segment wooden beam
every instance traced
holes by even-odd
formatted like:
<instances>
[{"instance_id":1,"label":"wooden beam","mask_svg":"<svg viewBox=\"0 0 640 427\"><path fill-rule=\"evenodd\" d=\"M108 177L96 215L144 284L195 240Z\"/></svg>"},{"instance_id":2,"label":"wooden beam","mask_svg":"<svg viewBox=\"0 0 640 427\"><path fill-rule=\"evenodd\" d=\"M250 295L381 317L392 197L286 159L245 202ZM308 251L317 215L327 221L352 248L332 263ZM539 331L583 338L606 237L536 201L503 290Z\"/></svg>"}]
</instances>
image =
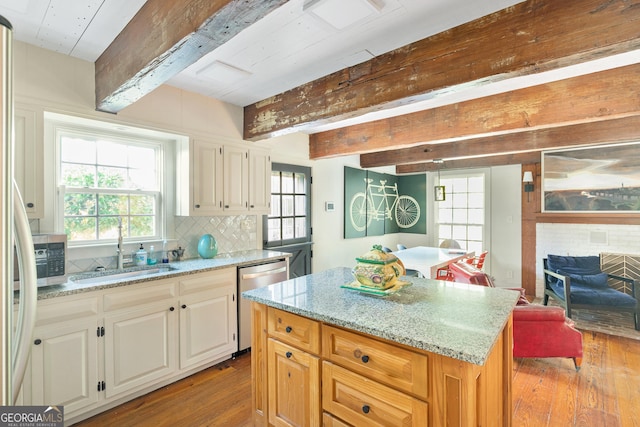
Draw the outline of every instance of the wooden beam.
<instances>
[{"instance_id":1,"label":"wooden beam","mask_svg":"<svg viewBox=\"0 0 640 427\"><path fill-rule=\"evenodd\" d=\"M468 158L446 161L442 164L432 162L400 165L396 167L396 174L403 174L441 171L451 169L459 169L485 167L506 165L519 164L528 164L540 162L540 152L526 152L528 153L506 154L491 156Z\"/></svg>"},{"instance_id":2,"label":"wooden beam","mask_svg":"<svg viewBox=\"0 0 640 427\"><path fill-rule=\"evenodd\" d=\"M511 154L562 148L585 145L604 144L637 141L640 137L640 115L604 121L585 123L556 128L528 131L510 134L476 138L441 144L427 144L404 149L368 153L360 155L360 167L365 168L426 162L436 159L451 159L492 155Z\"/></svg>"},{"instance_id":3,"label":"wooden beam","mask_svg":"<svg viewBox=\"0 0 640 427\"><path fill-rule=\"evenodd\" d=\"M481 86L519 76L526 76L640 48L640 2L636 0L621 1L583 0L562 1L552 0L530 0L384 54L363 63L350 67L248 106L244 110L244 138L251 140L262 139L337 121L374 111L395 107L433 98L445 93L458 92L472 86Z\"/></svg>"},{"instance_id":4,"label":"wooden beam","mask_svg":"<svg viewBox=\"0 0 640 427\"><path fill-rule=\"evenodd\" d=\"M428 141L441 143L484 136L516 133L530 130L606 120L640 115L640 85L640 63L627 66L476 99L455 104L310 135L310 158L316 159L342 155L349 155L421 145Z\"/></svg>"},{"instance_id":5,"label":"wooden beam","mask_svg":"<svg viewBox=\"0 0 640 427\"><path fill-rule=\"evenodd\" d=\"M115 113L128 106L227 41L289 0L265 0L250 2L243 0L148 0L123 30L97 60L95 64L95 79L96 105L98 110Z\"/></svg>"}]
</instances>

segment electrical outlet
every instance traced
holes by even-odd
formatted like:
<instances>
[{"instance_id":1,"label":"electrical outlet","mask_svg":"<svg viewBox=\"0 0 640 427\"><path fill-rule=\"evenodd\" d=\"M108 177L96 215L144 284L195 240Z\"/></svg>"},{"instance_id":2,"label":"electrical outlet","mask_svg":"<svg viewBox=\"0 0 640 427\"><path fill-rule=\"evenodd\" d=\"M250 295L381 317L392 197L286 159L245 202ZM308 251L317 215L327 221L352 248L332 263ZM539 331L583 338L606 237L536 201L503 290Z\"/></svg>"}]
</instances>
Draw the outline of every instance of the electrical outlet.
<instances>
[{"instance_id":1,"label":"electrical outlet","mask_svg":"<svg viewBox=\"0 0 640 427\"><path fill-rule=\"evenodd\" d=\"M513 277L513 272L512 270L508 270L506 273L507 280L508 279L512 279Z\"/></svg>"}]
</instances>

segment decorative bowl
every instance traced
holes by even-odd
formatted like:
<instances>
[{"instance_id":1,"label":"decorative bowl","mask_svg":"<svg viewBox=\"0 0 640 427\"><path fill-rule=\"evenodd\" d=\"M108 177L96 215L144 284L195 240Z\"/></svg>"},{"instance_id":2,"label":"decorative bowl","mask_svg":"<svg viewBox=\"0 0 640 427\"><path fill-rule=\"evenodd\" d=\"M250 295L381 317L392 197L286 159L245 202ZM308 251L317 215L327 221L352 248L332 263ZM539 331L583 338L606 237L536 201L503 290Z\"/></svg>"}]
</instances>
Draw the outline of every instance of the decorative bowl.
<instances>
[{"instance_id":1,"label":"decorative bowl","mask_svg":"<svg viewBox=\"0 0 640 427\"><path fill-rule=\"evenodd\" d=\"M383 251L381 245L374 245L372 249L360 257L356 258L356 266L352 269L352 273L358 283L364 286L376 289L387 289L394 286L399 276L405 273L403 267L395 255Z\"/></svg>"}]
</instances>

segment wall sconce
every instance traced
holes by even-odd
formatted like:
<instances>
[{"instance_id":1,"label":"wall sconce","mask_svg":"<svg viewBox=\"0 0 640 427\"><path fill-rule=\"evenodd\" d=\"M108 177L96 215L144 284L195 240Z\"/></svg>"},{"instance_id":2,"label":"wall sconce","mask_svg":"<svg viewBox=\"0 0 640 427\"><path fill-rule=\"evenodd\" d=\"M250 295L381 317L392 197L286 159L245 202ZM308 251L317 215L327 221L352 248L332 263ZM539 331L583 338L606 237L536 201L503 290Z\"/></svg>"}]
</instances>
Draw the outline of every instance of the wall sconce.
<instances>
[{"instance_id":1,"label":"wall sconce","mask_svg":"<svg viewBox=\"0 0 640 427\"><path fill-rule=\"evenodd\" d=\"M534 192L533 175L531 171L525 171L523 175L524 190L527 194L527 199L528 203L530 201L529 197L529 193Z\"/></svg>"}]
</instances>

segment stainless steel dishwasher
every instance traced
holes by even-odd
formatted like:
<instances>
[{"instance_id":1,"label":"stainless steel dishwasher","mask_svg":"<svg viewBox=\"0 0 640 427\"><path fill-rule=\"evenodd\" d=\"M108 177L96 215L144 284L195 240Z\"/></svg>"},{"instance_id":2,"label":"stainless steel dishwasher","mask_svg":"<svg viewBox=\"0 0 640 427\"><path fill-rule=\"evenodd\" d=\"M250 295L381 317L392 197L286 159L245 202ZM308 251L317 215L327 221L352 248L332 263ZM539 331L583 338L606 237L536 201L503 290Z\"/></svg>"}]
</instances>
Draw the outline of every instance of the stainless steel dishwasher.
<instances>
[{"instance_id":1,"label":"stainless steel dishwasher","mask_svg":"<svg viewBox=\"0 0 640 427\"><path fill-rule=\"evenodd\" d=\"M238 309L239 352L246 350L251 346L251 301L245 299L241 297L242 292L266 286L283 281L288 280L289 276L289 269L288 260L285 260L238 268L238 284L239 288Z\"/></svg>"}]
</instances>

